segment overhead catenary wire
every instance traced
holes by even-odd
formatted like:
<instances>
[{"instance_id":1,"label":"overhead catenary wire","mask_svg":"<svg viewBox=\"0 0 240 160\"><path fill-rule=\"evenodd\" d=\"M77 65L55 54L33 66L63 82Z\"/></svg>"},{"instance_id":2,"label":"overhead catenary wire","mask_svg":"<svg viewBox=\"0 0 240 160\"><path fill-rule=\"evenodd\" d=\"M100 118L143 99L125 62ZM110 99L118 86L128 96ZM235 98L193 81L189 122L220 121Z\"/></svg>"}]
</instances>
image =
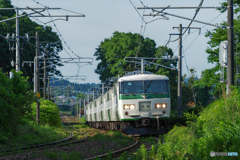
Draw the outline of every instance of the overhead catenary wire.
<instances>
[{"instance_id":1,"label":"overhead catenary wire","mask_svg":"<svg viewBox=\"0 0 240 160\"><path fill-rule=\"evenodd\" d=\"M183 42L188 38L188 36L199 31L196 30L188 34L187 35L184 39ZM210 23L217 19L217 18L223 14L224 13L221 13L218 15L209 22L207 23ZM202 26L201 29L205 28L207 25L206 24ZM174 50L173 52L176 53L174 52L178 49L178 45ZM200 35L204 34L206 33L202 33Z\"/></svg>"},{"instance_id":2,"label":"overhead catenary wire","mask_svg":"<svg viewBox=\"0 0 240 160\"><path fill-rule=\"evenodd\" d=\"M29 42L27 40L23 39L23 40L29 44L31 47L31 45L36 47L36 45ZM12 30L15 34L17 32L6 22L5 22ZM0 35L0 37L2 37L6 39L7 38L2 35ZM24 58L26 60L25 56L21 54ZM3 15L0 15L2 18L3 19L5 19L1 16ZM83 66L79 66L78 68L82 67ZM64 48L67 53L68 53L65 48ZM37 19L37 20L41 22L41 21ZM68 55L72 58L70 55L70 54ZM24 13L22 10L21 11ZM31 53L33 54L32 51ZM34 18L33 16L32 18ZM21 51L20 53L22 53ZM36 19L36 18L35 17L35 19ZM43 22L42 21L42 23L43 23ZM41 49L41 48L40 47L40 49ZM34 55L33 56L34 58ZM78 72L79 74L79 71Z\"/></svg>"},{"instance_id":3,"label":"overhead catenary wire","mask_svg":"<svg viewBox=\"0 0 240 160\"><path fill-rule=\"evenodd\" d=\"M71 49L68 44L67 44L65 40L61 34L59 30L53 20L49 11L46 6L34 0L33 1L42 6L45 7L50 17L52 22L60 37L63 41L64 43L67 47L72 53L73 54L79 58L81 58L81 57L74 53L73 49L72 51ZM81 66L76 63L77 67L78 65L78 70L77 74L78 76L79 72ZM72 59L72 57L71 56L65 48L63 46L63 48ZM77 13L77 12L75 13L80 14L82 13ZM65 10L67 9L62 9ZM69 11L71 10L66 10ZM75 60L74 61L75 63Z\"/></svg>"},{"instance_id":4,"label":"overhead catenary wire","mask_svg":"<svg viewBox=\"0 0 240 160\"><path fill-rule=\"evenodd\" d=\"M191 25L193 21L197 15L200 9L200 8L202 5L204 1L205 0L201 0L201 1L197 9L196 10L195 14L192 20L189 24L187 28L185 30L182 35L180 35L177 39L170 41L171 37L170 35L169 39L165 45L156 57L157 58L162 54L166 47L169 43L170 42L175 42L176 41L183 36ZM145 66L143 67L146 68L147 67L156 60L155 58L152 62Z\"/></svg>"},{"instance_id":5,"label":"overhead catenary wire","mask_svg":"<svg viewBox=\"0 0 240 160\"><path fill-rule=\"evenodd\" d=\"M74 52L67 43L61 34L58 28L57 27L57 26L54 21L52 21L53 24L58 33L60 38L62 39L64 43L67 47L67 50L68 48L71 52L73 54L79 58L82 58L80 57L76 54ZM46 12L47 11L49 15L51 20L53 20L50 13L47 7L44 5L34 0L33 1L42 6L46 8ZM66 51L66 50L64 47L65 51ZM77 63L76 64L79 66Z\"/></svg>"},{"instance_id":6,"label":"overhead catenary wire","mask_svg":"<svg viewBox=\"0 0 240 160\"><path fill-rule=\"evenodd\" d=\"M188 26L182 34L183 35L181 35L176 39L170 42L174 42L180 39L187 31L193 22L193 21L196 17L198 13L199 12L202 5L204 1L205 0L201 0L201 1L198 7L195 12L195 14L192 19Z\"/></svg>"}]
</instances>

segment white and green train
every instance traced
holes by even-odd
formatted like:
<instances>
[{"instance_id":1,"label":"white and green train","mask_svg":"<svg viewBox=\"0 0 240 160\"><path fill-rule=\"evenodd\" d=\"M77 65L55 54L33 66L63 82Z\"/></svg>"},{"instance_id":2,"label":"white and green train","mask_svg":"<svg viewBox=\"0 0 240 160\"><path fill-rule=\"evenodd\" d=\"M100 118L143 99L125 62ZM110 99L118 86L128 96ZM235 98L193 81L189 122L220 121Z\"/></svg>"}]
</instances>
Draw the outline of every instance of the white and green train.
<instances>
[{"instance_id":1,"label":"white and green train","mask_svg":"<svg viewBox=\"0 0 240 160\"><path fill-rule=\"evenodd\" d=\"M171 103L170 98L169 77L162 75L156 75L149 72L140 73L140 72L135 71L125 75L117 80L117 81L110 90L109 90L103 95L99 97L85 106L85 116L87 124L91 127L96 128L110 130L118 130L128 135L137 135L160 134L165 134L167 125L165 117L170 117Z\"/></svg>"}]
</instances>

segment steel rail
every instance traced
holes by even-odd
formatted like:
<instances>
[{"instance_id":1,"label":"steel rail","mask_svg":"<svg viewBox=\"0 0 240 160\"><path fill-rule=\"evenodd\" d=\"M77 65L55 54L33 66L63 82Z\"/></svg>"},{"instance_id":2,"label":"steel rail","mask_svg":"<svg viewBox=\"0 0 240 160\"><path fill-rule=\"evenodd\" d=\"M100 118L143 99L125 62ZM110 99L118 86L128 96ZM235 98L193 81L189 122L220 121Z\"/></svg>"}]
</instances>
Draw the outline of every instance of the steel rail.
<instances>
[{"instance_id":1,"label":"steel rail","mask_svg":"<svg viewBox=\"0 0 240 160\"><path fill-rule=\"evenodd\" d=\"M120 149L116 151L111 152L111 154L118 154L123 152L127 150L129 150L138 145L138 143L139 143L137 139L135 137L136 142L130 146L126 147L122 149ZM103 154L92 157L84 159L85 160L91 160L92 159L101 158L106 156L110 153L107 153Z\"/></svg>"}]
</instances>

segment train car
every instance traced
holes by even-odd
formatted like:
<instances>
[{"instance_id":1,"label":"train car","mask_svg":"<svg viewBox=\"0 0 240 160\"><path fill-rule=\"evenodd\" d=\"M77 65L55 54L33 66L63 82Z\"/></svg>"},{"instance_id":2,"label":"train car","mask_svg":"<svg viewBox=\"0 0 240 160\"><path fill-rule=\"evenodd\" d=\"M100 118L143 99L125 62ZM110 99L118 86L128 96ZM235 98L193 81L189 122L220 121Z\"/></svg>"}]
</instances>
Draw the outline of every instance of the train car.
<instances>
[{"instance_id":1,"label":"train car","mask_svg":"<svg viewBox=\"0 0 240 160\"><path fill-rule=\"evenodd\" d=\"M139 135L165 134L167 125L165 117L170 117L171 103L170 99L169 80L168 76L160 75L156 75L152 73L148 72L141 73L140 71L135 71L127 74L119 78L110 90L109 90L103 95L99 97L85 106L85 116L87 124L91 127L96 128L110 130L118 130L128 135L138 136Z\"/></svg>"}]
</instances>

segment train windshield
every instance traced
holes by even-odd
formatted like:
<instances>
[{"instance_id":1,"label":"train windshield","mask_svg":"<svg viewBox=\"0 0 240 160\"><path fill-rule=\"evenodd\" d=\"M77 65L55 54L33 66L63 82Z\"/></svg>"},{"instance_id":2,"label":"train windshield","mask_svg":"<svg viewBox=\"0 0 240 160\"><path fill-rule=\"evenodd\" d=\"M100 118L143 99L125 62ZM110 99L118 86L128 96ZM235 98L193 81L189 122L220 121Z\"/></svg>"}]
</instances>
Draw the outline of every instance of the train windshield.
<instances>
[{"instance_id":1,"label":"train windshield","mask_svg":"<svg viewBox=\"0 0 240 160\"><path fill-rule=\"evenodd\" d=\"M150 80L146 81L133 81L121 82L120 85L120 94L130 94L153 93L168 93L169 91L168 80Z\"/></svg>"}]
</instances>

